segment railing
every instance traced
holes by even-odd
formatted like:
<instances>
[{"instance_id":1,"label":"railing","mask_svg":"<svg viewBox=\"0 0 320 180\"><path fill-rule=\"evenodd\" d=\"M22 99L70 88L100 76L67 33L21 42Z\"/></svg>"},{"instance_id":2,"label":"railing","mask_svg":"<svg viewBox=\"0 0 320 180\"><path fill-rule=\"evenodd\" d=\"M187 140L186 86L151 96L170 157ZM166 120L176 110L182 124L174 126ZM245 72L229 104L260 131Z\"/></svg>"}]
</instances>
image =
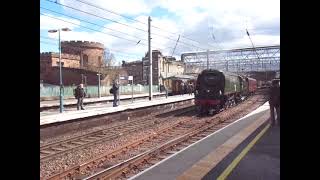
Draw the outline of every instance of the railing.
<instances>
[{"instance_id":1,"label":"railing","mask_svg":"<svg viewBox=\"0 0 320 180\"><path fill-rule=\"evenodd\" d=\"M58 97L59 95L60 90L59 86L53 86L47 87L43 86L42 88L40 85L40 98L45 97ZM97 97L98 95L98 86L88 86L83 88L86 90L87 97ZM149 91L149 86L137 85L133 85L133 93L135 94L148 93ZM66 98L70 98L74 97L73 92L73 90L77 87L73 86L64 86L63 91L63 96ZM130 85L122 85L124 86L120 86L120 94L131 94L132 92L132 86ZM106 96L111 95L109 91L112 87L113 86L101 86L100 88L101 96ZM159 89L157 85L153 85L153 92L159 92Z\"/></svg>"}]
</instances>

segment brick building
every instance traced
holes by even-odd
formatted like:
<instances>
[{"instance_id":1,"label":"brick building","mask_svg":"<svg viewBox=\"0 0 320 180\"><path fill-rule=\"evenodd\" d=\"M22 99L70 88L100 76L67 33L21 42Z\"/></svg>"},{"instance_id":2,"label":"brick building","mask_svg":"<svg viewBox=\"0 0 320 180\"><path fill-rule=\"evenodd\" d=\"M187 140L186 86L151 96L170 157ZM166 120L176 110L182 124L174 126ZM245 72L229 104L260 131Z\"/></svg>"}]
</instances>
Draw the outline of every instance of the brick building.
<instances>
[{"instance_id":1,"label":"brick building","mask_svg":"<svg viewBox=\"0 0 320 180\"><path fill-rule=\"evenodd\" d=\"M184 74L185 66L185 64L181 61L176 61L176 59L174 57L170 56L163 56L164 60L161 62L163 67L161 69L160 67L161 77L165 78L177 75L181 75Z\"/></svg>"},{"instance_id":2,"label":"brick building","mask_svg":"<svg viewBox=\"0 0 320 180\"><path fill-rule=\"evenodd\" d=\"M61 59L63 79L63 85L70 85L75 84L84 83L88 85L98 85L98 78L97 73L102 73L101 80L101 84L110 85L112 81L119 73L124 74L128 74L122 70L118 68L107 69L107 73L104 73L106 69L104 61L104 45L100 43L96 42L80 41L61 41L61 53L62 51ZM45 83L59 85L59 53L47 53L40 53L40 79Z\"/></svg>"},{"instance_id":3,"label":"brick building","mask_svg":"<svg viewBox=\"0 0 320 180\"><path fill-rule=\"evenodd\" d=\"M143 84L143 66L142 61L138 61L128 62L122 61L122 67L126 70L128 75L131 76L133 76L134 84Z\"/></svg>"},{"instance_id":4,"label":"brick building","mask_svg":"<svg viewBox=\"0 0 320 180\"><path fill-rule=\"evenodd\" d=\"M61 42L61 47L62 53L67 54L79 56L80 61L79 62L78 66L74 68L80 67L79 64L83 67L94 67L98 68L103 66L104 64L103 60L104 54L104 50L105 48L103 44L97 42L79 41L65 41Z\"/></svg>"},{"instance_id":5,"label":"brick building","mask_svg":"<svg viewBox=\"0 0 320 180\"><path fill-rule=\"evenodd\" d=\"M183 74L184 70L184 63L180 61L176 61L175 57L169 56L163 56L161 52L157 50L153 50L152 53L152 77L153 85L158 85L163 84L163 78L169 77L171 76ZM142 58L142 61L128 62L123 61L122 67L127 70L128 74L134 76L134 82L140 84L149 84L149 62L148 53L146 53L145 57Z\"/></svg>"}]
</instances>

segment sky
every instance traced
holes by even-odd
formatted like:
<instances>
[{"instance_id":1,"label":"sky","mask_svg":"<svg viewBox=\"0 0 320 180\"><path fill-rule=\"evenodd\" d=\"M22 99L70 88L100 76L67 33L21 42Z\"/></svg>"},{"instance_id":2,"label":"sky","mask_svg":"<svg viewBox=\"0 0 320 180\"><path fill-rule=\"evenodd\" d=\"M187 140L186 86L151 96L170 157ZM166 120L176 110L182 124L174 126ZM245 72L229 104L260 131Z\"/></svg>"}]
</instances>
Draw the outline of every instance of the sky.
<instances>
[{"instance_id":1,"label":"sky","mask_svg":"<svg viewBox=\"0 0 320 180\"><path fill-rule=\"evenodd\" d=\"M247 28L254 46L259 46L280 45L280 0L274 0L173 0L56 0L40 0L40 52L58 52L58 33L48 33L48 30L67 27L72 30L67 32L61 31L61 41L75 40L100 42L104 44L105 48L114 55L117 62L141 60L148 50L148 17L151 16L151 42L152 50L156 49L161 51L163 55L175 56L179 61L182 53L187 52L210 50L217 50L252 47L250 40L246 33Z\"/></svg>"}]
</instances>

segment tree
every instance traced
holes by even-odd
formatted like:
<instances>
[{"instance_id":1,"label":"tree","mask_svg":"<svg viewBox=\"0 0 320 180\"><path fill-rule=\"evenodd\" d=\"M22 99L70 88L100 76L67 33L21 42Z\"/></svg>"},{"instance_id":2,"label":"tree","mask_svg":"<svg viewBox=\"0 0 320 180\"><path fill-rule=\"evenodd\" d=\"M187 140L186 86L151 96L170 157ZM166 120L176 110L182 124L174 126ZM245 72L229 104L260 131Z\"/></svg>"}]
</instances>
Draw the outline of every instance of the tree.
<instances>
[{"instance_id":1,"label":"tree","mask_svg":"<svg viewBox=\"0 0 320 180\"><path fill-rule=\"evenodd\" d=\"M113 53L111 53L109 49L106 48L104 51L104 55L105 57L104 56L105 64L108 66L114 66L116 62L116 59Z\"/></svg>"}]
</instances>

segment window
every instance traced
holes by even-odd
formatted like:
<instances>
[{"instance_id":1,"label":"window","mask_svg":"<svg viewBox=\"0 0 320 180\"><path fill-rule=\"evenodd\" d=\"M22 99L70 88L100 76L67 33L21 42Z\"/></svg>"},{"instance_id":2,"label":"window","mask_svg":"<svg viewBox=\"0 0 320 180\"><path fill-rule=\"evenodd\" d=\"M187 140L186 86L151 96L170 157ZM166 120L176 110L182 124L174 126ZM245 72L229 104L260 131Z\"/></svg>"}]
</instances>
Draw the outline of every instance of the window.
<instances>
[{"instance_id":1,"label":"window","mask_svg":"<svg viewBox=\"0 0 320 180\"><path fill-rule=\"evenodd\" d=\"M162 69L163 73L165 70L165 63L166 62L162 61L163 68Z\"/></svg>"},{"instance_id":2,"label":"window","mask_svg":"<svg viewBox=\"0 0 320 180\"><path fill-rule=\"evenodd\" d=\"M60 66L59 62L60 61L56 62L57 66ZM61 66L64 66L64 62L61 62Z\"/></svg>"},{"instance_id":3,"label":"window","mask_svg":"<svg viewBox=\"0 0 320 180\"><path fill-rule=\"evenodd\" d=\"M88 55L83 55L83 66L88 66Z\"/></svg>"},{"instance_id":4,"label":"window","mask_svg":"<svg viewBox=\"0 0 320 180\"><path fill-rule=\"evenodd\" d=\"M102 67L103 63L101 59L101 56L98 56L98 62L100 67Z\"/></svg>"}]
</instances>

